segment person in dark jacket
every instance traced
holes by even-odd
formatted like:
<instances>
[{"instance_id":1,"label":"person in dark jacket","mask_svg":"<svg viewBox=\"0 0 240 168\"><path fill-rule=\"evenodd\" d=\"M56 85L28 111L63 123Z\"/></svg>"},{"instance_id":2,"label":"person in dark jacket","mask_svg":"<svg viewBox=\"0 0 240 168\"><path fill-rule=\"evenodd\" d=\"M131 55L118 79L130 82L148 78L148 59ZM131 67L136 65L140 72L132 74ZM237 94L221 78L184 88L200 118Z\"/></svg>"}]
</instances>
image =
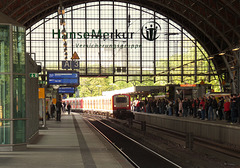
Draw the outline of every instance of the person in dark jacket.
<instances>
[{"instance_id":1,"label":"person in dark jacket","mask_svg":"<svg viewBox=\"0 0 240 168\"><path fill-rule=\"evenodd\" d=\"M70 115L71 107L70 103L69 102L67 106L68 114L69 115Z\"/></svg>"},{"instance_id":2,"label":"person in dark jacket","mask_svg":"<svg viewBox=\"0 0 240 168\"><path fill-rule=\"evenodd\" d=\"M188 113L188 105L187 98L185 98L182 102L183 112L183 116L182 114L183 117L187 117Z\"/></svg>"},{"instance_id":3,"label":"person in dark jacket","mask_svg":"<svg viewBox=\"0 0 240 168\"><path fill-rule=\"evenodd\" d=\"M200 102L199 106L201 109L201 120L205 120L205 113L206 108L205 104L206 106L205 99L206 101L205 97L203 97Z\"/></svg>"},{"instance_id":4,"label":"person in dark jacket","mask_svg":"<svg viewBox=\"0 0 240 168\"><path fill-rule=\"evenodd\" d=\"M209 96L208 99L208 104L207 102L208 108L209 109L205 112L209 115L206 116L208 116L208 120L213 120L214 119L213 106L213 100L211 96Z\"/></svg>"},{"instance_id":5,"label":"person in dark jacket","mask_svg":"<svg viewBox=\"0 0 240 168\"><path fill-rule=\"evenodd\" d=\"M57 121L61 121L61 114L62 106L61 99L59 99L56 104L56 108L57 118L56 117Z\"/></svg>"},{"instance_id":6,"label":"person in dark jacket","mask_svg":"<svg viewBox=\"0 0 240 168\"><path fill-rule=\"evenodd\" d=\"M204 109L205 113L205 117L203 118L208 118L209 102L209 98L207 97L206 96L204 100L205 104L205 111Z\"/></svg>"},{"instance_id":7,"label":"person in dark jacket","mask_svg":"<svg viewBox=\"0 0 240 168\"><path fill-rule=\"evenodd\" d=\"M217 113L216 112L218 108L218 104L216 99L213 95L212 99L213 99L212 103L213 115L213 120L216 120L217 116Z\"/></svg>"},{"instance_id":8,"label":"person in dark jacket","mask_svg":"<svg viewBox=\"0 0 240 168\"><path fill-rule=\"evenodd\" d=\"M223 118L224 102L223 96L222 98L221 96L218 104L218 114L219 120L222 120Z\"/></svg>"},{"instance_id":9,"label":"person in dark jacket","mask_svg":"<svg viewBox=\"0 0 240 168\"><path fill-rule=\"evenodd\" d=\"M52 104L50 106L50 110L51 118L54 118L55 116L55 106L52 101Z\"/></svg>"},{"instance_id":10,"label":"person in dark jacket","mask_svg":"<svg viewBox=\"0 0 240 168\"><path fill-rule=\"evenodd\" d=\"M239 95L237 97L236 101L238 112L238 118L237 116L238 120L238 123L240 123L240 92Z\"/></svg>"},{"instance_id":11,"label":"person in dark jacket","mask_svg":"<svg viewBox=\"0 0 240 168\"><path fill-rule=\"evenodd\" d=\"M193 115L194 118L198 117L197 116L197 100L195 98L192 103Z\"/></svg>"},{"instance_id":12,"label":"person in dark jacket","mask_svg":"<svg viewBox=\"0 0 240 168\"><path fill-rule=\"evenodd\" d=\"M179 112L179 108L178 99L176 99L174 103L174 108L176 117L180 116L179 115L178 110Z\"/></svg>"},{"instance_id":13,"label":"person in dark jacket","mask_svg":"<svg viewBox=\"0 0 240 168\"><path fill-rule=\"evenodd\" d=\"M199 104L200 106L200 99L198 98L197 97L196 102L197 116L197 118L201 118L201 110Z\"/></svg>"},{"instance_id":14,"label":"person in dark jacket","mask_svg":"<svg viewBox=\"0 0 240 168\"><path fill-rule=\"evenodd\" d=\"M231 105L231 115L230 113L231 117L231 121L232 123L236 123L237 121L238 110L237 107L236 96L233 96L231 103L230 107Z\"/></svg>"}]
</instances>

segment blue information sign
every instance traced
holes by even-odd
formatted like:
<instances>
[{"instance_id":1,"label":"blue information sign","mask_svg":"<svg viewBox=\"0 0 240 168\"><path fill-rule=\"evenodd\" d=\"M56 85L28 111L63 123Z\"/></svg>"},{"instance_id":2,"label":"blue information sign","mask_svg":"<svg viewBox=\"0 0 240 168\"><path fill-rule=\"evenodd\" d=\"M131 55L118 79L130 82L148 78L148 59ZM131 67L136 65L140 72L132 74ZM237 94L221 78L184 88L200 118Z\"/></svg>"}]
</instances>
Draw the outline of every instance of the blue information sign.
<instances>
[{"instance_id":1,"label":"blue information sign","mask_svg":"<svg viewBox=\"0 0 240 168\"><path fill-rule=\"evenodd\" d=\"M66 72L64 73L62 72L58 73L54 72L56 73L49 72L51 73L48 73L48 77L51 79L57 79L72 78L78 78L79 74L78 76L78 73L70 73Z\"/></svg>"},{"instance_id":2,"label":"blue information sign","mask_svg":"<svg viewBox=\"0 0 240 168\"><path fill-rule=\"evenodd\" d=\"M75 93L75 87L59 87L58 92L61 93Z\"/></svg>"},{"instance_id":3,"label":"blue information sign","mask_svg":"<svg viewBox=\"0 0 240 168\"><path fill-rule=\"evenodd\" d=\"M79 74L78 72L66 71L51 71L47 73L48 84L51 85L79 85Z\"/></svg>"}]
</instances>

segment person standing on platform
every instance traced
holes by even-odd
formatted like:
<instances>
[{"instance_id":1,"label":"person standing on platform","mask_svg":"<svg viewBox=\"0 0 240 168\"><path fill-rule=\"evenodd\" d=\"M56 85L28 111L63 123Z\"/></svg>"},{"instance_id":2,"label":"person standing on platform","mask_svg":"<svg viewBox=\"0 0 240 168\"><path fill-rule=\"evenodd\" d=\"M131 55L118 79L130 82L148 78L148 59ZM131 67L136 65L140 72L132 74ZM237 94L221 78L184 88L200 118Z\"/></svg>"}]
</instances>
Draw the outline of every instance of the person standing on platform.
<instances>
[{"instance_id":1,"label":"person standing on platform","mask_svg":"<svg viewBox=\"0 0 240 168\"><path fill-rule=\"evenodd\" d=\"M230 114L230 101L228 97L226 97L226 102L224 104L224 115L225 121L226 119L229 123L231 121Z\"/></svg>"},{"instance_id":2,"label":"person standing on platform","mask_svg":"<svg viewBox=\"0 0 240 168\"><path fill-rule=\"evenodd\" d=\"M63 112L65 112L66 107L66 103L64 101L62 106Z\"/></svg>"},{"instance_id":3,"label":"person standing on platform","mask_svg":"<svg viewBox=\"0 0 240 168\"><path fill-rule=\"evenodd\" d=\"M149 113L148 108L148 102L149 104L148 99L146 96L145 100L144 105L146 113Z\"/></svg>"},{"instance_id":4,"label":"person standing on platform","mask_svg":"<svg viewBox=\"0 0 240 168\"><path fill-rule=\"evenodd\" d=\"M198 97L196 100L196 110L197 118L201 118L201 114L200 105L200 99Z\"/></svg>"},{"instance_id":5,"label":"person standing on platform","mask_svg":"<svg viewBox=\"0 0 240 168\"><path fill-rule=\"evenodd\" d=\"M140 112L140 102L137 98L136 100L136 111L139 112Z\"/></svg>"},{"instance_id":6,"label":"person standing on platform","mask_svg":"<svg viewBox=\"0 0 240 168\"><path fill-rule=\"evenodd\" d=\"M223 97L220 97L220 99L218 105L218 114L219 120L221 120L225 117L223 117L223 113L224 109L223 111L224 107L224 101Z\"/></svg>"},{"instance_id":7,"label":"person standing on platform","mask_svg":"<svg viewBox=\"0 0 240 168\"><path fill-rule=\"evenodd\" d=\"M178 99L178 104L179 106L178 111L179 109L178 113L179 115L177 116L182 116L183 110L182 100L179 98Z\"/></svg>"},{"instance_id":8,"label":"person standing on platform","mask_svg":"<svg viewBox=\"0 0 240 168\"><path fill-rule=\"evenodd\" d=\"M50 110L51 118L54 118L55 117L54 113L55 115L55 106L52 101L52 104L50 106Z\"/></svg>"},{"instance_id":9,"label":"person standing on platform","mask_svg":"<svg viewBox=\"0 0 240 168\"><path fill-rule=\"evenodd\" d=\"M205 117L203 117L208 119L208 115L209 105L209 97L205 97L204 99L205 105L205 111L204 109L205 113Z\"/></svg>"},{"instance_id":10,"label":"person standing on platform","mask_svg":"<svg viewBox=\"0 0 240 168\"><path fill-rule=\"evenodd\" d=\"M182 102L183 113L182 114L183 117L187 117L188 113L188 109L187 98L184 98Z\"/></svg>"},{"instance_id":11,"label":"person standing on platform","mask_svg":"<svg viewBox=\"0 0 240 168\"><path fill-rule=\"evenodd\" d=\"M61 121L61 112L62 106L61 99L59 99L56 104L56 109L57 117L57 121Z\"/></svg>"},{"instance_id":12,"label":"person standing on platform","mask_svg":"<svg viewBox=\"0 0 240 168\"><path fill-rule=\"evenodd\" d=\"M238 116L238 123L240 123L240 92L239 94L236 101L237 102Z\"/></svg>"},{"instance_id":13,"label":"person standing on platform","mask_svg":"<svg viewBox=\"0 0 240 168\"><path fill-rule=\"evenodd\" d=\"M230 116L231 114L231 123L236 123L237 121L238 112L236 98L235 94L232 98L231 105L230 104L231 112Z\"/></svg>"},{"instance_id":14,"label":"person standing on platform","mask_svg":"<svg viewBox=\"0 0 240 168\"><path fill-rule=\"evenodd\" d=\"M193 99L192 105L193 113L193 118L196 118L197 116L197 105L196 107L197 104L196 99Z\"/></svg>"},{"instance_id":15,"label":"person standing on platform","mask_svg":"<svg viewBox=\"0 0 240 168\"><path fill-rule=\"evenodd\" d=\"M213 100L211 96L209 96L208 101L208 111L205 112L208 113L208 120L214 120L213 107Z\"/></svg>"},{"instance_id":16,"label":"person standing on platform","mask_svg":"<svg viewBox=\"0 0 240 168\"><path fill-rule=\"evenodd\" d=\"M206 106L205 99L206 101L205 97L203 97L199 105L201 110L201 120L205 120L205 111L206 109L205 104Z\"/></svg>"},{"instance_id":17,"label":"person standing on platform","mask_svg":"<svg viewBox=\"0 0 240 168\"><path fill-rule=\"evenodd\" d=\"M70 103L69 102L67 106L68 114L69 115L70 115L71 107Z\"/></svg>"},{"instance_id":18,"label":"person standing on platform","mask_svg":"<svg viewBox=\"0 0 240 168\"><path fill-rule=\"evenodd\" d=\"M213 115L213 120L216 120L217 116L217 113L216 112L218 108L218 104L216 99L213 95L212 97L213 101L212 101Z\"/></svg>"}]
</instances>

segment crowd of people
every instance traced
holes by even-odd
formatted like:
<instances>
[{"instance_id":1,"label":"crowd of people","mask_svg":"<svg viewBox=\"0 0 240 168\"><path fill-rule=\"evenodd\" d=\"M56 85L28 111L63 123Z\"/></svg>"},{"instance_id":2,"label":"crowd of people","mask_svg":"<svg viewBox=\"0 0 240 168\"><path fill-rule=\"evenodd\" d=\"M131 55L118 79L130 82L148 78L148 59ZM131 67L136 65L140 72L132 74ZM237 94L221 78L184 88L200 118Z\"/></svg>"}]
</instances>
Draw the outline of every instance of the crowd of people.
<instances>
[{"instance_id":1,"label":"crowd of people","mask_svg":"<svg viewBox=\"0 0 240 168\"><path fill-rule=\"evenodd\" d=\"M172 101L165 98L161 99L155 99L154 97L148 98L144 100L140 100L136 99L137 100L132 101L132 111L151 113L160 114L165 114L170 116L183 117L191 116L195 118L198 118L202 120L225 120L231 123L240 123L240 93L239 95L235 95L223 97L208 96L194 99L190 99L186 98L182 99L178 98Z\"/></svg>"},{"instance_id":2,"label":"crowd of people","mask_svg":"<svg viewBox=\"0 0 240 168\"><path fill-rule=\"evenodd\" d=\"M57 121L61 121L61 113L66 111L67 110L69 116L71 111L71 106L68 102L67 106L65 102L62 103L60 99L59 102L58 100L55 106L52 101L52 104L50 106L50 114L49 118L53 118L54 119L55 117ZM56 113L56 118L55 116Z\"/></svg>"}]
</instances>

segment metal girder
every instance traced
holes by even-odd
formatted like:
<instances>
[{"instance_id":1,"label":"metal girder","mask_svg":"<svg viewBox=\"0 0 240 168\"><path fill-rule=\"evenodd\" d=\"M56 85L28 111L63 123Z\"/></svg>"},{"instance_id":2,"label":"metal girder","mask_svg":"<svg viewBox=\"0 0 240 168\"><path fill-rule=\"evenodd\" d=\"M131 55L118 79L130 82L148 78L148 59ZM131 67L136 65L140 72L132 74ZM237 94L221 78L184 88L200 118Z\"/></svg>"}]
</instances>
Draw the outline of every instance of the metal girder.
<instances>
[{"instance_id":1,"label":"metal girder","mask_svg":"<svg viewBox=\"0 0 240 168\"><path fill-rule=\"evenodd\" d=\"M192 12L188 12L190 13L194 13L194 11L197 16L194 18L202 18L207 24L208 25L220 35L222 40L223 40L229 45L227 46L232 46L232 45L229 40L225 37L224 33L220 31L220 30L216 28L216 26L211 23L208 19L209 18L206 18L201 15L200 16L200 12L201 11L197 12L193 9L189 7L189 6L182 3L183 2L179 0L175 0L179 2L178 3L186 8ZM206 33L210 31L205 28L204 33ZM223 50L219 45L219 52L221 52ZM181 11L177 12L180 13L181 13ZM189 16L189 20L191 19ZM194 23L194 20L193 21ZM214 41L214 38L213 39Z\"/></svg>"},{"instance_id":2,"label":"metal girder","mask_svg":"<svg viewBox=\"0 0 240 168\"><path fill-rule=\"evenodd\" d=\"M184 15L184 13L181 13L182 8L180 9L178 4L178 8L174 8L171 6L172 2L173 1L169 0L167 4L166 0L162 0L156 4L151 4L155 6L156 6L155 10L162 14L167 16L180 25L184 26L184 27L187 31L191 32L193 36L194 36L199 40L201 44L205 44L210 40L214 46L218 46L218 45L209 34L205 34L206 30L201 27L195 22L194 22L188 18L190 17ZM198 33L199 30L204 36L208 38L205 41L201 41L204 39L201 39L197 38L199 34ZM191 29L193 26L197 28L199 29ZM192 11L193 14L196 11ZM184 22L186 21L185 20L188 21L189 22ZM168 11L165 10L167 9Z\"/></svg>"},{"instance_id":3,"label":"metal girder","mask_svg":"<svg viewBox=\"0 0 240 168\"><path fill-rule=\"evenodd\" d=\"M233 3L236 2L238 2L240 7L240 2L239 0L230 0L232 1L228 0L219 0L223 2L222 3L232 10L234 12L236 12L234 13L238 16L240 16L240 10L235 8L234 7Z\"/></svg>"},{"instance_id":4,"label":"metal girder","mask_svg":"<svg viewBox=\"0 0 240 168\"><path fill-rule=\"evenodd\" d=\"M183 13L186 13L186 11L182 10L174 10L178 12L175 13L177 13L188 20L189 21L194 25L199 28L202 32L204 32L207 37L208 35L208 37L212 42L218 50L218 52L221 52L223 50L216 42L212 36L210 36L205 32L209 32L209 30L205 28L206 29L202 29L193 21L195 20L191 20L192 18L190 17L192 17L192 13L194 13L198 16L195 18L201 18L213 29L220 35L222 40L227 43L227 44L230 48L232 45L222 32L219 30L214 26L212 24L208 19L209 18L205 18L201 15L192 9L191 6L186 6L188 5L183 4L183 2L178 0L175 0L175 2L179 2L177 3L186 9L192 11L187 14L191 14L191 15L187 15L190 16L188 17ZM163 3L159 2L162 6L166 7L171 10L173 10L172 8L178 9L177 8L177 4L173 3L173 1L167 0L169 1L168 5L166 5L162 2ZM228 62L226 58L224 57L222 57L224 61L231 79L234 81L234 77ZM236 92L235 86L233 89L233 92ZM205 45L205 49L207 48ZM172 5L171 6L171 7L168 6ZM166 1L165 2L166 4Z\"/></svg>"},{"instance_id":5,"label":"metal girder","mask_svg":"<svg viewBox=\"0 0 240 168\"><path fill-rule=\"evenodd\" d=\"M43 1L37 5L36 6L31 8L28 12L28 13L32 12L32 14L34 13L34 15L32 15L26 20L31 20L32 19L36 16L41 14L42 13L43 13L49 9L57 5L55 4L49 4L48 7L44 6L44 4L47 2ZM19 21L27 14L25 13L22 14L17 17L16 18L17 21ZM40 8L42 9L38 11L40 12L36 12L36 8L37 9L41 6L43 5L44 7ZM25 21L24 24L26 23ZM23 19L25 20L27 19Z\"/></svg>"},{"instance_id":6,"label":"metal girder","mask_svg":"<svg viewBox=\"0 0 240 168\"><path fill-rule=\"evenodd\" d=\"M166 0L159 2L158 0L159 5L164 7L173 12L170 14L173 16L172 13L176 13L180 15L187 20L196 27L202 32L203 32L206 37L211 41L220 53L223 49L222 43L223 45L224 41L226 45L226 42L228 46L231 47L233 46L229 40L228 40L223 32L217 29L216 23L213 25L211 21L209 21L209 17L203 18L205 17L200 14L200 10L198 14L195 10L191 9L191 7L197 3L196 1L192 2L191 0L192 4L190 6L184 5L187 4L191 4L189 3L182 4L185 2L179 1L178 1L180 5L184 6L185 7L180 9L179 8L179 6L177 6L178 8L172 8L175 6L171 4L175 3L174 2L169 0L167 2ZM204 26L206 25L203 25L203 27L196 22L198 20L196 19L201 18L218 33L213 34L213 32L211 35L206 32L209 32L209 29ZM230 67L231 67L227 59L224 56L222 57L229 74L231 79L234 81L234 76L232 72ZM192 11L188 13L199 15L196 17L195 18L196 20L191 20L193 15L188 17L189 16L185 15L186 11L186 9L188 9ZM216 37L220 34L222 42L220 42L220 46L216 41L218 41L217 38L212 38L214 37L213 35L217 36ZM208 52L208 53L213 54L207 50L209 48L204 45L208 45L204 43L201 43L205 48ZM178 24L180 22L180 25L183 25L181 21L175 19L175 20ZM233 91L234 92L236 92L236 90L234 86ZM170 18L174 20L170 15L166 15L169 16L170 16ZM187 29L188 30L186 25L185 23L185 29ZM224 21L227 23L227 22L225 19ZM194 34L191 30L188 32L192 32ZM157 3L155 0L154 3ZM239 61L238 59L238 63L239 65ZM235 86L234 84L232 85Z\"/></svg>"},{"instance_id":7,"label":"metal girder","mask_svg":"<svg viewBox=\"0 0 240 168\"><path fill-rule=\"evenodd\" d=\"M240 28L239 24L240 12L239 8L240 4L240 0L219 0L215 1L209 0L147 0L143 1L137 0L119 0L119 2L123 2L135 4L146 7L165 15L173 20L180 25L181 25L197 39L209 54L217 54L217 52L229 50L234 47L235 43L239 41L240 37ZM43 0L38 3L32 3L37 1L35 0L1 0L1 11L27 27L27 28L55 11L60 4L60 0ZM235 71L232 72L231 67L233 65L240 67L239 55L233 52L234 57L222 56L223 60L231 78L234 82L234 75ZM94 0L62 0L61 3L66 7L82 3L92 2ZM215 67L219 61L215 58ZM228 17L237 16L232 19ZM22 13L18 15L22 11Z\"/></svg>"},{"instance_id":8,"label":"metal girder","mask_svg":"<svg viewBox=\"0 0 240 168\"><path fill-rule=\"evenodd\" d=\"M11 10L13 11L9 14L10 17L14 16L17 12L20 12L18 11L22 8L26 8L26 6L27 6L31 7L28 9L34 8L28 5L33 1L36 1L34 0L29 0L24 3L22 3L19 5L18 6L15 10ZM43 0L41 0L42 3L47 3ZM24 12L23 14L25 14Z\"/></svg>"},{"instance_id":9,"label":"metal girder","mask_svg":"<svg viewBox=\"0 0 240 168\"><path fill-rule=\"evenodd\" d=\"M11 5L15 3L16 0L11 0L13 1L5 1L6 3L5 7L4 7L1 9L3 13L10 5Z\"/></svg>"},{"instance_id":10,"label":"metal girder","mask_svg":"<svg viewBox=\"0 0 240 168\"><path fill-rule=\"evenodd\" d=\"M219 14L219 8L218 4L219 6L219 1L213 1L215 2L218 9L218 10L213 10L210 6L205 3L201 2L203 1L197 1L199 2L207 8L207 9L215 14L217 14L215 15L219 17L218 18L222 20L225 24L223 25L227 25L232 28L230 29L233 30L234 34L238 36L236 37L240 39L240 34L239 34L240 32L237 32L237 31L227 20L220 16L222 15ZM240 66L240 62L239 59L238 59L236 54L234 54L234 58L236 58L238 66ZM229 47L233 47L233 45L234 44L231 44L235 42L233 40ZM228 12L230 11L226 8L221 7L224 9L222 10L228 10ZM212 0L211 2L213 2ZM216 20L215 18L214 20ZM217 27L216 25L215 27ZM224 32L223 34L225 34Z\"/></svg>"},{"instance_id":11,"label":"metal girder","mask_svg":"<svg viewBox=\"0 0 240 168\"><path fill-rule=\"evenodd\" d=\"M33 24L42 19L48 15L52 14L55 10L56 12L59 5L60 5L60 1L58 0L46 0L50 2L49 3L47 7L40 8L43 9L38 12L33 12L41 5L39 5L33 9L30 10L33 14L28 18L21 21L26 27L30 27ZM66 8L67 7L71 7L69 6L76 5L81 3L85 3L85 1L79 0L70 0L72 1L66 0L61 0L62 5ZM21 18L17 19L20 21ZM91 2L91 0L88 1ZM26 15L22 16L23 17ZM46 1L45 2L46 4ZM38 17L39 16L41 17ZM37 18L37 21L36 20ZM35 21L32 21L33 20Z\"/></svg>"},{"instance_id":12,"label":"metal girder","mask_svg":"<svg viewBox=\"0 0 240 168\"><path fill-rule=\"evenodd\" d=\"M203 2L198 0L197 2L204 6L207 10L208 8L208 11L211 11L214 15L218 17L218 19L222 21L224 24L225 25L229 26L234 33L236 34L239 39L240 39L240 35L239 33L234 26L229 23L228 20L227 20L223 17L222 16L219 12L219 9L222 8L224 9L222 10L227 10L228 13L230 13L229 9L228 11L228 8L219 7L220 3L219 5L219 1L213 1L211 0L211 2L215 2L216 4L216 8L218 8L217 10L213 10L213 8L211 8L208 4L204 3ZM215 27L217 27L216 25L216 18L212 18L215 20L214 23L215 23ZM225 30L224 32L226 32Z\"/></svg>"}]
</instances>

